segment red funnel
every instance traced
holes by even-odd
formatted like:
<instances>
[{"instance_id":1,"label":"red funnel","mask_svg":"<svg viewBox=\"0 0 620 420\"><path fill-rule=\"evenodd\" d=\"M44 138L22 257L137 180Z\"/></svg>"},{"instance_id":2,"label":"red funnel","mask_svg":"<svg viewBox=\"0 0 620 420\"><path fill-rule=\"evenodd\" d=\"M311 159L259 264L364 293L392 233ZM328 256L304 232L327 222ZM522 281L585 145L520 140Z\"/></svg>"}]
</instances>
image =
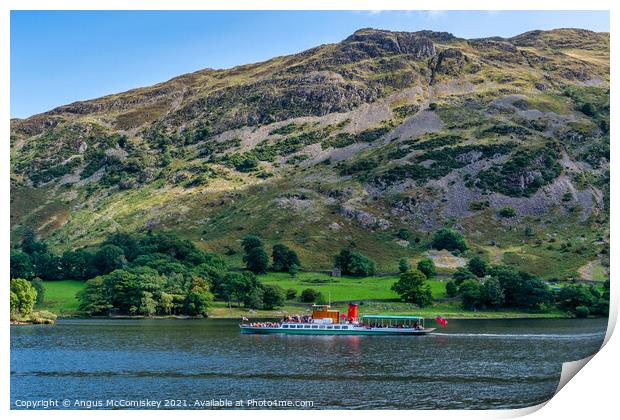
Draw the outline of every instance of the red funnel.
<instances>
[{"instance_id":1,"label":"red funnel","mask_svg":"<svg viewBox=\"0 0 620 420\"><path fill-rule=\"evenodd\" d=\"M355 322L357 321L358 313L358 306L359 305L350 303L348 306L348 311L347 318L349 322Z\"/></svg>"}]
</instances>

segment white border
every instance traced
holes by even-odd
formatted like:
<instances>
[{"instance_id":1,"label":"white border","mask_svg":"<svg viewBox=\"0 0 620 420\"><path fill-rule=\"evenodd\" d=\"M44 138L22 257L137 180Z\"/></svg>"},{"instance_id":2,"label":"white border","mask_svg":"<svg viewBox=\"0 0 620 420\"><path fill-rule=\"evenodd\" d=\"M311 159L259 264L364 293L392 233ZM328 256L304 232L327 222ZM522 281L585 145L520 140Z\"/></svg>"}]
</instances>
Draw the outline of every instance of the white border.
<instances>
[{"instance_id":1,"label":"white border","mask_svg":"<svg viewBox=\"0 0 620 420\"><path fill-rule=\"evenodd\" d=\"M431 2L396 0L373 1L369 0L214 0L210 1L188 0L107 0L91 0L87 2L74 0L59 0L52 2L40 0L4 0L1 5L0 30L1 37L0 52L1 89L2 97L0 123L5 141L5 149L1 156L2 180L0 185L2 197L9 197L9 152L8 143L10 114L9 110L10 10L44 9L65 10L195 10L200 9L223 10L410 10L611 10L612 69L616 69L618 38L615 26L617 2L600 0L576 1L505 0L501 2L484 0L435 0ZM610 336L618 314L618 280L612 282L612 305L606 345L579 374L577 380L570 381L556 396L545 405L516 410L496 411L331 411L269 411L243 412L225 411L194 412L116 411L112 412L90 411L87 415L95 419L112 415L122 418L165 418L171 415L203 419L207 416L229 419L250 415L260 418L288 418L337 417L356 419L372 415L387 418L421 417L426 418L503 418L520 416L534 412L534 418L593 419L606 419L616 410L617 388L614 383L618 375L618 339ZM4 380L0 382L0 409L15 418L77 419L84 417L84 412L72 411L49 411L39 412L10 410L9 388L10 362L9 328L2 329L3 346L1 363ZM0 252L4 277L1 296L8 297L9 257L9 199L3 199L0 212L4 223L4 240L0 242ZM613 140L617 138L617 108L611 106L611 131ZM611 211L616 221L617 194L611 194ZM0 298L3 311L8 316L8 298ZM611 234L614 239L618 237L618 224L611 224ZM617 84L612 82L612 103L618 94ZM612 171L612 186L618 185L618 171ZM612 147L612 162L617 162L618 147ZM615 261L619 254L614 246L611 250L611 261ZM611 267L611 275L614 279L619 272L614 262Z\"/></svg>"}]
</instances>

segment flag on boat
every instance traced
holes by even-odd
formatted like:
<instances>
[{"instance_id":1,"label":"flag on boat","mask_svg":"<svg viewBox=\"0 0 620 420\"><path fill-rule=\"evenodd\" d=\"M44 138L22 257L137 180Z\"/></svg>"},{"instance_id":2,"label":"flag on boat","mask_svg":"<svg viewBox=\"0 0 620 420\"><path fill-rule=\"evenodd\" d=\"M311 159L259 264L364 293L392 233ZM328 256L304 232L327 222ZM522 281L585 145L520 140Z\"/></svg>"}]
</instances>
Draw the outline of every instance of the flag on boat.
<instances>
[{"instance_id":1,"label":"flag on boat","mask_svg":"<svg viewBox=\"0 0 620 420\"><path fill-rule=\"evenodd\" d=\"M436 318L436 322L440 325L444 327L446 327L448 323L448 321L444 318L440 316L437 316Z\"/></svg>"}]
</instances>

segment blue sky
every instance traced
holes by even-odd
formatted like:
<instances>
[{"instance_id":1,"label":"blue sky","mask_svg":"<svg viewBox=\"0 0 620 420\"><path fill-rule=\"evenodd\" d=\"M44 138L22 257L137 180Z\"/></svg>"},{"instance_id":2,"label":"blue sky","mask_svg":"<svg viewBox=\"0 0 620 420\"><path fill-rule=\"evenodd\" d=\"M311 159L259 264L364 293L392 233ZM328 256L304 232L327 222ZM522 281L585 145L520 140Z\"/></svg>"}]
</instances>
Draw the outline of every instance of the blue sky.
<instances>
[{"instance_id":1,"label":"blue sky","mask_svg":"<svg viewBox=\"0 0 620 420\"><path fill-rule=\"evenodd\" d=\"M221 68L265 60L275 56L294 53L320 44L338 42L359 28L370 27L393 30L415 31L425 29L450 32L459 37L512 36L529 30L574 27L609 32L609 12L559 11L474 12L464 11L434 12L406 11L399 12L311 11L48 11L12 11L11 16L11 117L26 117L73 101L93 98L167 80L178 75L208 67Z\"/></svg>"}]
</instances>

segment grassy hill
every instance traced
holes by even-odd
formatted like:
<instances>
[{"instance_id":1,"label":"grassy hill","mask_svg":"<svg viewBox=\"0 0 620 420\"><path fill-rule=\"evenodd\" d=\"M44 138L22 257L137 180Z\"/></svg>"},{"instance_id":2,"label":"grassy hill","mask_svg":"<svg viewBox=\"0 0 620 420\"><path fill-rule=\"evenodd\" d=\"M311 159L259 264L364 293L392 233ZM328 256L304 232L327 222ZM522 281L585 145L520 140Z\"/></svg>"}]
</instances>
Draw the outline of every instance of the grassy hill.
<instances>
[{"instance_id":1,"label":"grassy hill","mask_svg":"<svg viewBox=\"0 0 620 420\"><path fill-rule=\"evenodd\" d=\"M94 246L113 231L173 230L195 242L199 247L227 255L235 263L241 263L240 238L252 232L264 238L268 246L279 241L296 250L307 269L329 269L337 249L351 245L378 261L379 271L395 271L400 258L418 259L433 230L448 225L463 232L474 250L492 262L512 264L546 278L603 277L607 274L609 242L609 34L575 29L530 32L511 38L461 39L446 33L423 31L411 33L361 29L340 43L324 45L296 54L223 70L206 69L149 87L66 105L26 119L11 121L11 230L13 242L28 225L56 251ZM514 208L514 217L501 217L501 208ZM397 236L403 227L411 233L407 241Z\"/></svg>"}]
</instances>

